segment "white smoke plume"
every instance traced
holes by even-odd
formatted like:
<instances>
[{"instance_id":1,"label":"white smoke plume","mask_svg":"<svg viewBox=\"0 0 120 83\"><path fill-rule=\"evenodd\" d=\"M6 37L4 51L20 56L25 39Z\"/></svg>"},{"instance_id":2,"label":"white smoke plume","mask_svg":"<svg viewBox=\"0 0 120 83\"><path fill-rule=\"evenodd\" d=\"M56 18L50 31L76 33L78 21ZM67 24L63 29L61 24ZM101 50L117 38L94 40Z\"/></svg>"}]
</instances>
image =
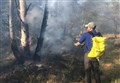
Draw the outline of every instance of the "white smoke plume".
<instances>
[{"instance_id":1,"label":"white smoke plume","mask_svg":"<svg viewBox=\"0 0 120 83\"><path fill-rule=\"evenodd\" d=\"M69 27L71 26L68 26L73 24L70 22L70 18L71 19L75 17L71 15L74 14L73 9L73 4L74 0L48 0L48 13L49 11L47 25L44 37L44 39L42 51L43 54L48 53L59 53L66 52L70 51L73 45L73 40L71 36L72 33L75 32L74 30L79 31L76 29L74 29L73 32L72 31L71 33L69 28L71 28L74 26ZM37 37L39 37L40 29L41 29L41 25L43 18L44 9L46 1L47 0L41 0L41 2L38 1L38 0L35 2L34 0L35 5L34 4L31 4L35 6L33 6L32 6L28 13L26 18L31 30L31 32L37 34ZM31 2L33 3L33 1ZM30 1L29 2L30 4Z\"/></svg>"},{"instance_id":2,"label":"white smoke plume","mask_svg":"<svg viewBox=\"0 0 120 83\"><path fill-rule=\"evenodd\" d=\"M72 46L73 42L72 38L68 35L65 35L64 33L68 20L69 22L69 16L70 18L69 14L71 11L71 3L73 2L62 2L55 0L51 0L53 1L48 1L48 8L49 14L47 26L44 38L45 38L44 41L44 45L43 47L44 53L50 53L48 52L55 53L60 53L68 51L70 51Z\"/></svg>"}]
</instances>

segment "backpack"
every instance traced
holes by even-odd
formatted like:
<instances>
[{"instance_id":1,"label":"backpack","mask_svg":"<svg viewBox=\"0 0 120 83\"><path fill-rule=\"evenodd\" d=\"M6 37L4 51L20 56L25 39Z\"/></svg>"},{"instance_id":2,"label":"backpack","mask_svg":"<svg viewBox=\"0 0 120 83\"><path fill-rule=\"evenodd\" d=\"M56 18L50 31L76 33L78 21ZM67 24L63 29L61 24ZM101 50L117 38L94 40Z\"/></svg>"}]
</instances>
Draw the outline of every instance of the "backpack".
<instances>
[{"instance_id":1,"label":"backpack","mask_svg":"<svg viewBox=\"0 0 120 83\"><path fill-rule=\"evenodd\" d=\"M99 57L103 55L105 51L105 43L106 37L98 37L96 36L92 38L92 43L93 41L92 47L88 55L89 58L94 58Z\"/></svg>"}]
</instances>

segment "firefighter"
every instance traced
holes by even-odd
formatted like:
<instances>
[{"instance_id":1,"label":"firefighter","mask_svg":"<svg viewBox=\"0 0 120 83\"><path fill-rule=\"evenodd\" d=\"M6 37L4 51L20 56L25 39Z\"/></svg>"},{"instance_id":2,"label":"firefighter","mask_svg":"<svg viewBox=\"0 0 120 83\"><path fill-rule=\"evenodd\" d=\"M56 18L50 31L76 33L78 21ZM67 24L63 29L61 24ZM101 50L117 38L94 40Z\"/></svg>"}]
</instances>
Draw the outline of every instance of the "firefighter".
<instances>
[{"instance_id":1,"label":"firefighter","mask_svg":"<svg viewBox=\"0 0 120 83\"><path fill-rule=\"evenodd\" d=\"M85 43L84 48L84 53L85 51L84 56L84 65L85 69L84 67L85 71L85 83L91 83L91 71L93 71L93 73L96 83L101 83L100 74L99 66L99 62L98 62L97 58L89 58L88 55L89 51L90 52L92 45L92 39L93 35L96 35L97 33L95 29L96 26L94 22L89 22L89 23L85 25L86 32L82 34L78 42L74 43L75 46L78 46L82 44L83 43Z\"/></svg>"}]
</instances>

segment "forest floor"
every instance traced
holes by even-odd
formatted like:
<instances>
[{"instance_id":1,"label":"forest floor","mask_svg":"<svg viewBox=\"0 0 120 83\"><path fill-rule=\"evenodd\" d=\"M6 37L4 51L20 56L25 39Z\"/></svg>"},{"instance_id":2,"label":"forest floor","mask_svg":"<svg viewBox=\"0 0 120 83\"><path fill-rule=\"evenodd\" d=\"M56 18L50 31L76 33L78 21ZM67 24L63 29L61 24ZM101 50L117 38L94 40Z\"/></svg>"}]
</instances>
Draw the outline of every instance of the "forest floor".
<instances>
[{"instance_id":1,"label":"forest floor","mask_svg":"<svg viewBox=\"0 0 120 83\"><path fill-rule=\"evenodd\" d=\"M82 54L76 54L72 53L74 54L63 54L62 56L58 54L49 55L45 57L39 62L35 62L31 60L27 60L24 64L17 64L15 63L15 59L12 54L7 57L3 58L5 59L0 59L0 82L3 83L84 83L84 71L83 62L83 58ZM113 35L109 34L110 35L104 35L108 37L108 38L106 42L106 49L105 53L100 59L100 63L101 75L102 83L120 83L120 37L115 38ZM76 48L74 49L78 50L81 48ZM93 78L93 83L95 83L94 80Z\"/></svg>"}]
</instances>

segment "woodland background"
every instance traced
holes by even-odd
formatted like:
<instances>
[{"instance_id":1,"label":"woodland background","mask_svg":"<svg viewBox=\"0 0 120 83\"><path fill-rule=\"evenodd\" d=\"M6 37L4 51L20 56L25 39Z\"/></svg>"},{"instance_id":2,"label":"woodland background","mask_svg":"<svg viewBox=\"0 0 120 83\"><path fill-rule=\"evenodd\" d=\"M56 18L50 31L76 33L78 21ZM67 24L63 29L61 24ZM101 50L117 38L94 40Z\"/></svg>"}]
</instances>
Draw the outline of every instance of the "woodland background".
<instances>
[{"instance_id":1,"label":"woodland background","mask_svg":"<svg viewBox=\"0 0 120 83\"><path fill-rule=\"evenodd\" d=\"M3 83L84 83L83 54L83 50L82 46L76 47L73 45L84 31L83 26L90 21L94 21L97 25L96 30L100 32L108 38L106 42L106 51L104 55L100 59L100 63L101 75L103 83L119 83L120 81L120 24L120 0L1 0L0 3L0 80Z\"/></svg>"}]
</instances>

